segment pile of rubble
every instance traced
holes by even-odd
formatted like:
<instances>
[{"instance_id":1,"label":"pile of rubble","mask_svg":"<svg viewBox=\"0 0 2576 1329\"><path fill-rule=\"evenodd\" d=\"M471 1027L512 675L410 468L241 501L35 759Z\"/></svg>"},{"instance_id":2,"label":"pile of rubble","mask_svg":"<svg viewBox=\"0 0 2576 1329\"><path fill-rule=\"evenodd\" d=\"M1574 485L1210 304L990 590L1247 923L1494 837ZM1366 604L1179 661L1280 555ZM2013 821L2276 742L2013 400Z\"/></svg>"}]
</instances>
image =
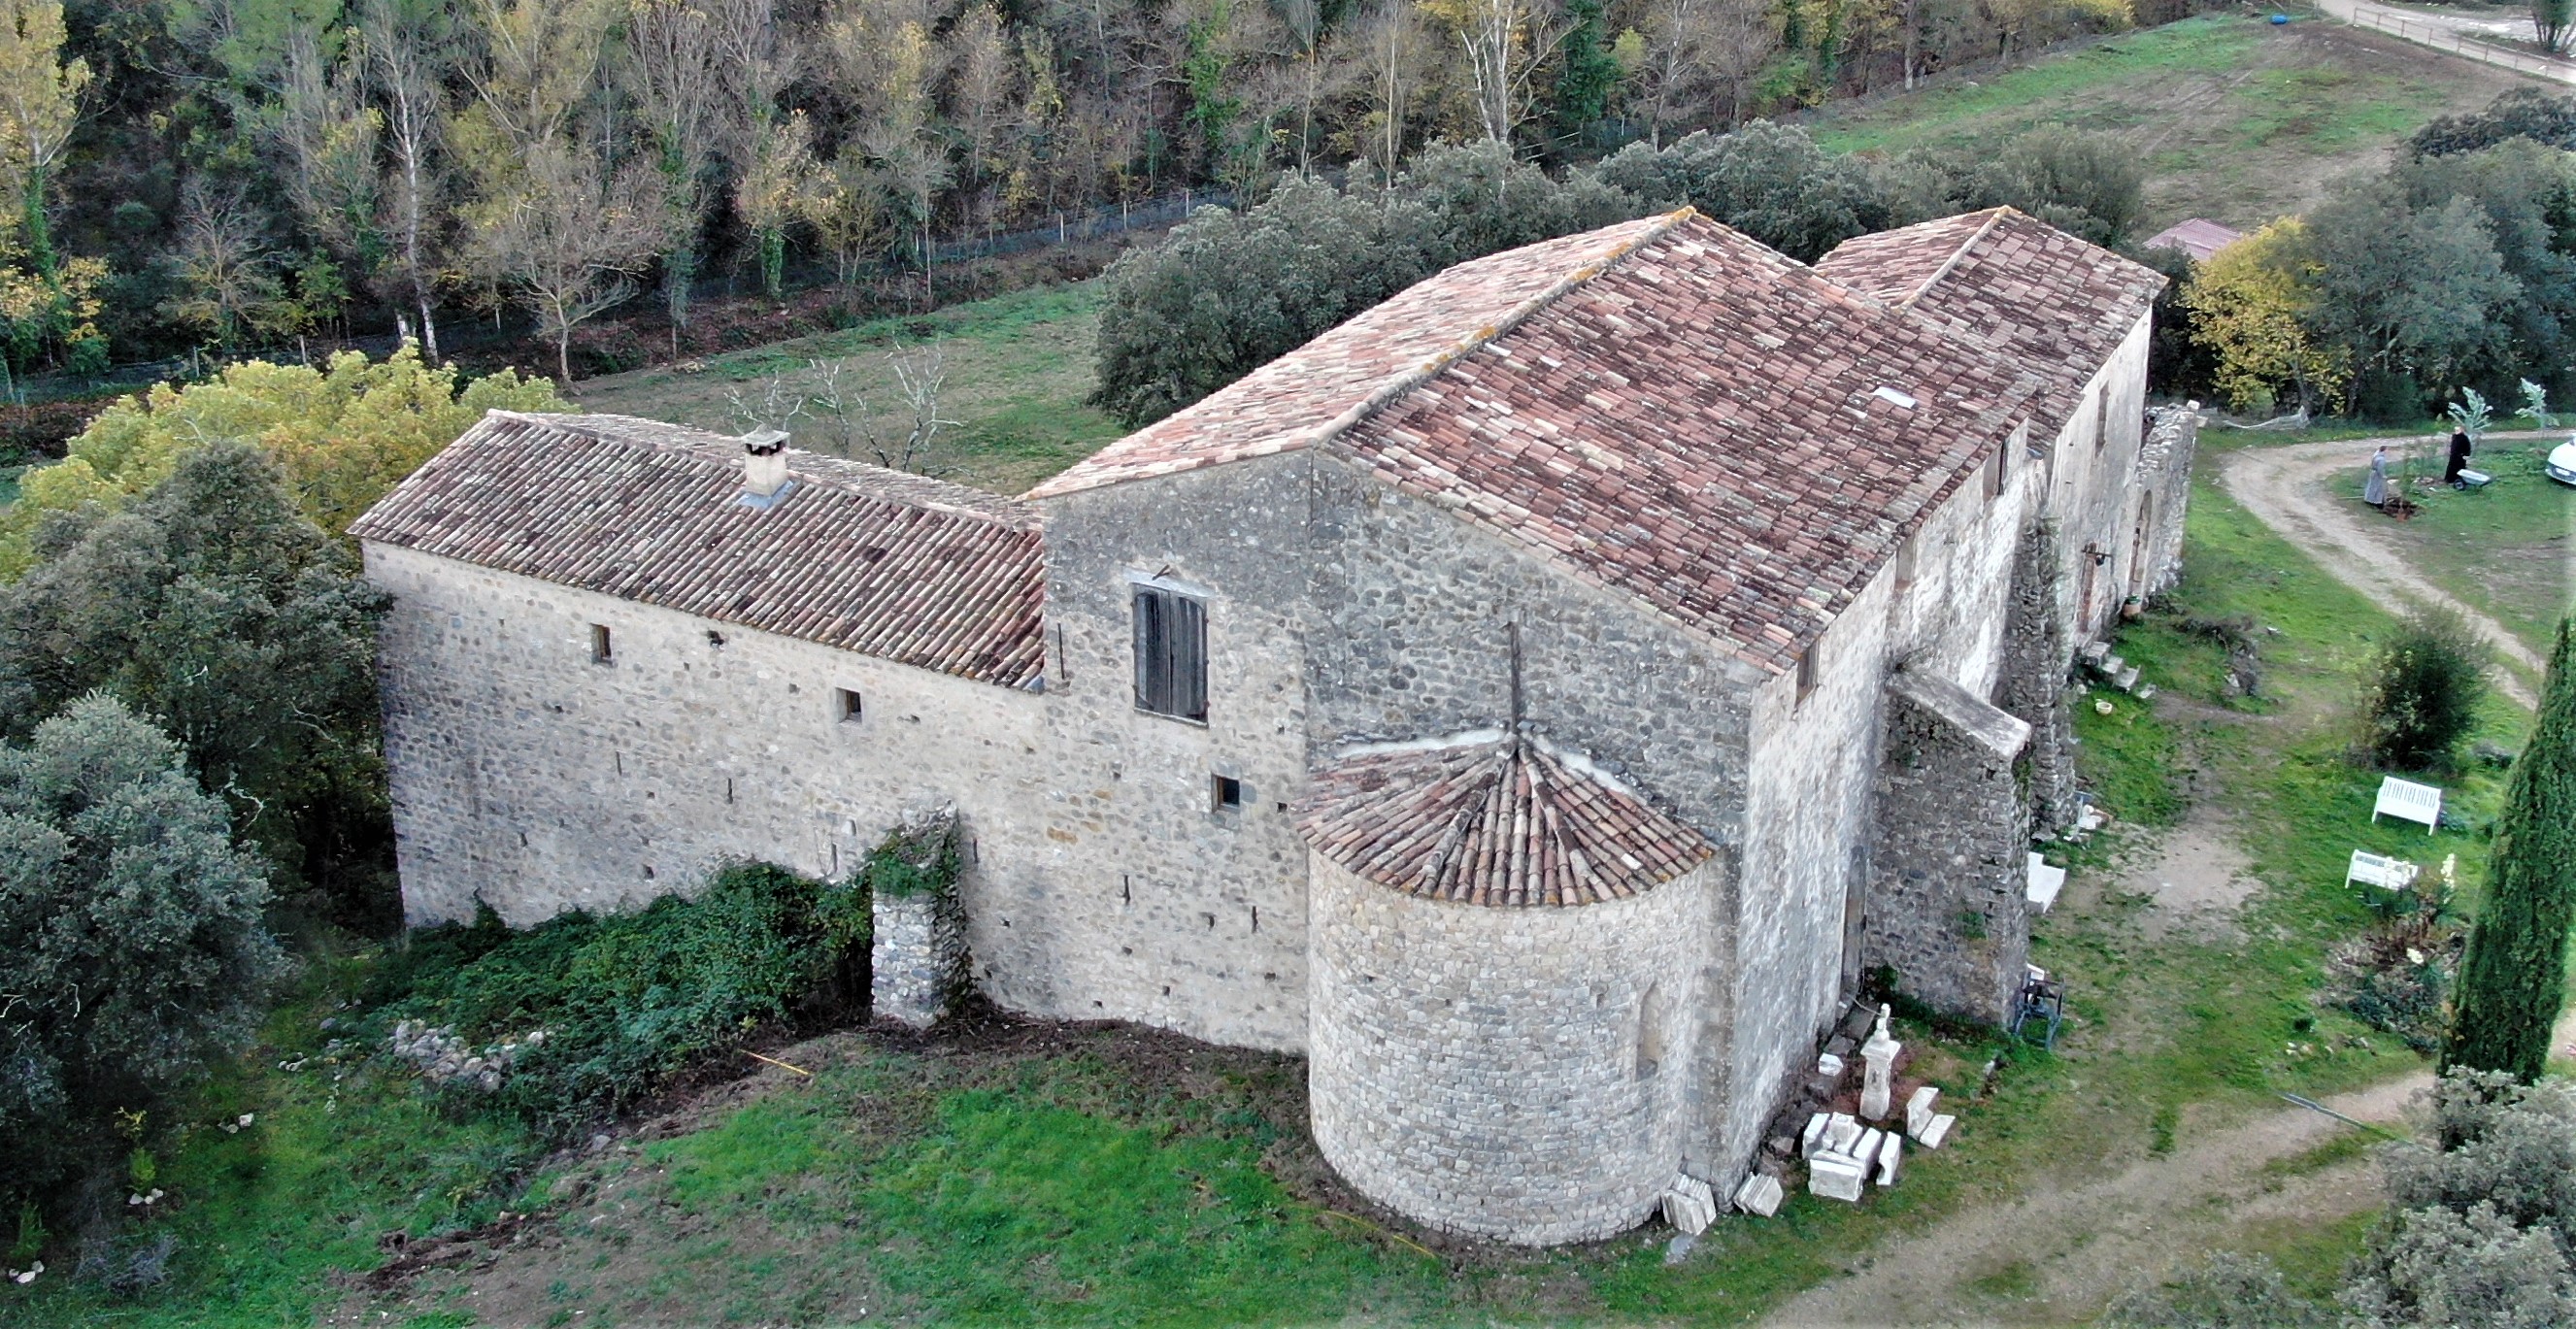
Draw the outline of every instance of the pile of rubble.
<instances>
[{"instance_id":1,"label":"pile of rubble","mask_svg":"<svg viewBox=\"0 0 2576 1329\"><path fill-rule=\"evenodd\" d=\"M1795 1168L1804 1166L1809 1193L1849 1202L1860 1202L1868 1185L1895 1185L1906 1139L1926 1149L1940 1149L1956 1128L1956 1116L1938 1111L1941 1089L1903 1078L1905 1047L1889 1033L1887 1008L1854 1007L1827 1043L1812 1073L1782 1110L1751 1173L1730 1198L1735 1210L1771 1217L1783 1201ZM1663 1214L1676 1230L1694 1237L1713 1221L1721 1207L1705 1181L1678 1175L1663 1197ZM1902 1127L1892 1119L1899 1090L1904 1091ZM1859 1062L1859 1085L1851 1085L1854 1061Z\"/></svg>"},{"instance_id":2,"label":"pile of rubble","mask_svg":"<svg viewBox=\"0 0 2576 1329\"><path fill-rule=\"evenodd\" d=\"M547 1034L542 1030L531 1032L522 1039L509 1039L474 1050L449 1027L432 1027L421 1021L409 1020L398 1022L388 1039L391 1054L416 1066L424 1078L437 1085L472 1086L486 1093L496 1092L522 1052L543 1042Z\"/></svg>"}]
</instances>

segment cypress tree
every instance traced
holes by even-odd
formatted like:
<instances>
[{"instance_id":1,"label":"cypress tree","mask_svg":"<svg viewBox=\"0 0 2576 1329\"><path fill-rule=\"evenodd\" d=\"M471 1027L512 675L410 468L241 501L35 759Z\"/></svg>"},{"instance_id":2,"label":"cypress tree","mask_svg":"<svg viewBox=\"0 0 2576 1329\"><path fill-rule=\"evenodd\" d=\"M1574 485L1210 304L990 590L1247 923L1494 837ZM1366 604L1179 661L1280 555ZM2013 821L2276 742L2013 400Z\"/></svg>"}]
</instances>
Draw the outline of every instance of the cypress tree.
<instances>
[{"instance_id":1,"label":"cypress tree","mask_svg":"<svg viewBox=\"0 0 2576 1329\"><path fill-rule=\"evenodd\" d=\"M2571 626L2576 620L2561 620L2534 730L2510 775L2505 806L2497 823L2486 902L2471 931L2461 969L2442 1069L2464 1068L2506 1072L2527 1083L2538 1080L2548 1059L2550 1034L2564 996L2565 954L2572 915L2576 915L2576 658L2571 658Z\"/></svg>"}]
</instances>

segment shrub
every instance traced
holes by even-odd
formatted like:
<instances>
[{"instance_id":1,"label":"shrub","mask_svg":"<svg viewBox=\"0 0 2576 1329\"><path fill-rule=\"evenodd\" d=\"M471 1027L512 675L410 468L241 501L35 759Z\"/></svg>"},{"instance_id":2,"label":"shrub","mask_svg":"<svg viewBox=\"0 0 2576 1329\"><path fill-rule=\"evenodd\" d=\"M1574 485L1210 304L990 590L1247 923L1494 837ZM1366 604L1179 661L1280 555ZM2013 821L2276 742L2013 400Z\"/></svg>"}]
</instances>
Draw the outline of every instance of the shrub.
<instances>
[{"instance_id":1,"label":"shrub","mask_svg":"<svg viewBox=\"0 0 2576 1329\"><path fill-rule=\"evenodd\" d=\"M2367 745L2373 758L2387 768L2421 771L2444 766L2475 723L2476 711L2486 692L2487 648L2458 615L2430 609L2417 611L2404 621L2378 654L2367 699Z\"/></svg>"},{"instance_id":2,"label":"shrub","mask_svg":"<svg viewBox=\"0 0 2576 1329\"><path fill-rule=\"evenodd\" d=\"M2293 1295L2271 1260L2260 1255L2249 1257L2222 1251L2182 1270L2162 1285L2133 1289L2114 1299L2100 1323L2108 1329L2326 1329L2333 1321L2325 1308Z\"/></svg>"},{"instance_id":3,"label":"shrub","mask_svg":"<svg viewBox=\"0 0 2576 1329\"><path fill-rule=\"evenodd\" d=\"M2525 86L2505 91L2480 111L2437 118L2423 126L2408 141L2408 147L2416 156L2431 157L2467 153L2494 146L2516 137L2529 138L2545 146L2576 151L2576 96L2551 96L2537 88Z\"/></svg>"},{"instance_id":4,"label":"shrub","mask_svg":"<svg viewBox=\"0 0 2576 1329\"><path fill-rule=\"evenodd\" d=\"M859 1008L866 1002L869 893L866 881L830 886L766 864L724 868L695 898L664 897L638 913L604 916L575 912L515 933L487 911L474 925L423 930L379 973L373 997L386 1002L370 1018L382 1033L404 1019L451 1030L468 1045L543 1034L542 1041L524 1042L492 1101L559 1135L636 1104L672 1074L766 1026L796 1026Z\"/></svg>"},{"instance_id":5,"label":"shrub","mask_svg":"<svg viewBox=\"0 0 2576 1329\"><path fill-rule=\"evenodd\" d=\"M2576 1280L2568 1256L2576 1246L2576 1097L2563 1082L2528 1087L2501 1073L2450 1072L2436 1083L2430 1120L2438 1150L2402 1142L2382 1152L2391 1213L2347 1278L2341 1297L2355 1326L2388 1329L2474 1324L2502 1329L2539 1329L2576 1321Z\"/></svg>"},{"instance_id":6,"label":"shrub","mask_svg":"<svg viewBox=\"0 0 2576 1329\"><path fill-rule=\"evenodd\" d=\"M115 1158L165 1097L250 1040L283 960L261 920L269 889L259 860L233 845L226 808L188 777L175 744L112 697L93 694L36 727L28 745L0 747L0 994L0 1140L7 1140L7 1171L0 1171L0 1201L42 1197L75 1174Z\"/></svg>"}]
</instances>

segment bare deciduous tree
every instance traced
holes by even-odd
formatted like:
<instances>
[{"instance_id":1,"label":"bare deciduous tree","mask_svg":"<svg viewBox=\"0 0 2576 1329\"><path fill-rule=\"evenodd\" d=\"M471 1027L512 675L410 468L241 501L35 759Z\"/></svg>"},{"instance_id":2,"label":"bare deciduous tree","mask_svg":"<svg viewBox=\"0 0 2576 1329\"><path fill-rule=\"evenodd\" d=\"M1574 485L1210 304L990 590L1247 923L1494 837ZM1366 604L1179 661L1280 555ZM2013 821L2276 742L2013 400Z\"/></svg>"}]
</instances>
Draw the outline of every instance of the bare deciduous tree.
<instances>
[{"instance_id":1,"label":"bare deciduous tree","mask_svg":"<svg viewBox=\"0 0 2576 1329\"><path fill-rule=\"evenodd\" d=\"M1541 0L1421 0L1421 8L1450 31L1459 43L1468 66L1481 132L1491 141L1506 142L1531 113L1534 76L1540 67L1548 63L1566 33L1560 17L1544 7Z\"/></svg>"},{"instance_id":2,"label":"bare deciduous tree","mask_svg":"<svg viewBox=\"0 0 2576 1329\"><path fill-rule=\"evenodd\" d=\"M660 250L665 307L671 320L671 344L676 354L687 322L691 287L696 277L698 241L708 207L707 180L715 152L719 91L719 38L716 18L692 0L630 0L625 32L624 78L653 137L665 215Z\"/></svg>"},{"instance_id":3,"label":"bare deciduous tree","mask_svg":"<svg viewBox=\"0 0 2576 1329\"><path fill-rule=\"evenodd\" d=\"M446 5L433 0L368 0L359 16L358 39L382 120L382 135L389 157L382 196L392 253L405 299L418 314L422 345L433 362L439 358L433 295L436 272L436 218L443 182L433 162L446 117L446 88L456 36Z\"/></svg>"},{"instance_id":4,"label":"bare deciduous tree","mask_svg":"<svg viewBox=\"0 0 2576 1329\"><path fill-rule=\"evenodd\" d=\"M474 256L494 282L512 288L519 303L537 318L541 335L555 343L560 383L570 388L569 338L578 324L630 297L664 234L665 204L657 197L658 173L635 166L612 175L597 155L562 142L543 143L527 156L518 188L510 195L477 203L471 223Z\"/></svg>"},{"instance_id":5,"label":"bare deciduous tree","mask_svg":"<svg viewBox=\"0 0 2576 1329\"><path fill-rule=\"evenodd\" d=\"M193 182L184 193L179 218L179 243L170 260L171 274L180 293L165 306L175 319L203 329L219 347L230 350L278 294L278 282L262 219L237 188L224 190Z\"/></svg>"}]
</instances>

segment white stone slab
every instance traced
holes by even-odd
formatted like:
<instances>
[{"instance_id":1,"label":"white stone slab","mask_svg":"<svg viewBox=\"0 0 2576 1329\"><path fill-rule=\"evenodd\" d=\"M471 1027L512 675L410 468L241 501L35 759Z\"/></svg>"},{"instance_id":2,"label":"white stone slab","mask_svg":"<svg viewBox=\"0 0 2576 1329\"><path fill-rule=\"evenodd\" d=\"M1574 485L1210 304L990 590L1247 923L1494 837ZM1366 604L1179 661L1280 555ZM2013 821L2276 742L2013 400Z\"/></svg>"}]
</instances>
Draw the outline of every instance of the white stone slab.
<instances>
[{"instance_id":1,"label":"white stone slab","mask_svg":"<svg viewBox=\"0 0 2576 1329\"><path fill-rule=\"evenodd\" d=\"M1928 1149L1938 1149L1942 1147L1956 1120L1952 1114L1939 1114L1934 1116L1917 1138L1919 1143Z\"/></svg>"},{"instance_id":2,"label":"white stone slab","mask_svg":"<svg viewBox=\"0 0 2576 1329\"><path fill-rule=\"evenodd\" d=\"M1800 1153L1801 1158L1811 1158L1823 1148L1825 1138L1830 1128L1831 1114L1823 1112L1813 1113L1802 1134Z\"/></svg>"},{"instance_id":3,"label":"white stone slab","mask_svg":"<svg viewBox=\"0 0 2576 1329\"><path fill-rule=\"evenodd\" d=\"M1908 1099L1906 1134L1919 1140L1929 1126L1937 1111L1937 1105L1941 1092L1938 1087L1928 1085L1917 1089Z\"/></svg>"},{"instance_id":4,"label":"white stone slab","mask_svg":"<svg viewBox=\"0 0 2576 1329\"><path fill-rule=\"evenodd\" d=\"M1882 1145L1877 1158L1877 1184L1882 1187L1894 1185L1897 1179L1903 1144L1903 1137L1891 1131Z\"/></svg>"},{"instance_id":5,"label":"white stone slab","mask_svg":"<svg viewBox=\"0 0 2576 1329\"><path fill-rule=\"evenodd\" d=\"M2027 859L2026 901L2044 915L2064 888L2067 877L2066 869L2048 864L2038 852L2030 852Z\"/></svg>"},{"instance_id":6,"label":"white stone slab","mask_svg":"<svg viewBox=\"0 0 2576 1329\"><path fill-rule=\"evenodd\" d=\"M1839 1078L1844 1072L1845 1064L1842 1058L1832 1053L1819 1054L1816 1071L1821 1075L1831 1078Z\"/></svg>"},{"instance_id":7,"label":"white stone slab","mask_svg":"<svg viewBox=\"0 0 2576 1329\"><path fill-rule=\"evenodd\" d=\"M1778 1179L1767 1175L1756 1174L1747 1178L1734 1197L1735 1207L1741 1211L1761 1217L1774 1216L1784 1197L1784 1190Z\"/></svg>"},{"instance_id":8,"label":"white stone slab","mask_svg":"<svg viewBox=\"0 0 2576 1329\"><path fill-rule=\"evenodd\" d=\"M1823 1142L1824 1149L1831 1152L1851 1155L1864 1130L1857 1119L1850 1114L1834 1113L1830 1119Z\"/></svg>"},{"instance_id":9,"label":"white stone slab","mask_svg":"<svg viewBox=\"0 0 2576 1329\"><path fill-rule=\"evenodd\" d=\"M1877 1156L1888 1137L1888 1133L1882 1130L1873 1129L1866 1132L1852 1152L1853 1159L1862 1166L1865 1174L1874 1168Z\"/></svg>"},{"instance_id":10,"label":"white stone slab","mask_svg":"<svg viewBox=\"0 0 2576 1329\"><path fill-rule=\"evenodd\" d=\"M1698 1236L1716 1218L1717 1206L1712 1190L1705 1182L1681 1173L1669 1184L1662 1201L1666 1222L1685 1235Z\"/></svg>"},{"instance_id":11,"label":"white stone slab","mask_svg":"<svg viewBox=\"0 0 2576 1329\"><path fill-rule=\"evenodd\" d=\"M1809 1189L1812 1194L1855 1203L1860 1200L1865 1182L1865 1169L1857 1160L1845 1155L1829 1152L1820 1154L1809 1162Z\"/></svg>"}]
</instances>

